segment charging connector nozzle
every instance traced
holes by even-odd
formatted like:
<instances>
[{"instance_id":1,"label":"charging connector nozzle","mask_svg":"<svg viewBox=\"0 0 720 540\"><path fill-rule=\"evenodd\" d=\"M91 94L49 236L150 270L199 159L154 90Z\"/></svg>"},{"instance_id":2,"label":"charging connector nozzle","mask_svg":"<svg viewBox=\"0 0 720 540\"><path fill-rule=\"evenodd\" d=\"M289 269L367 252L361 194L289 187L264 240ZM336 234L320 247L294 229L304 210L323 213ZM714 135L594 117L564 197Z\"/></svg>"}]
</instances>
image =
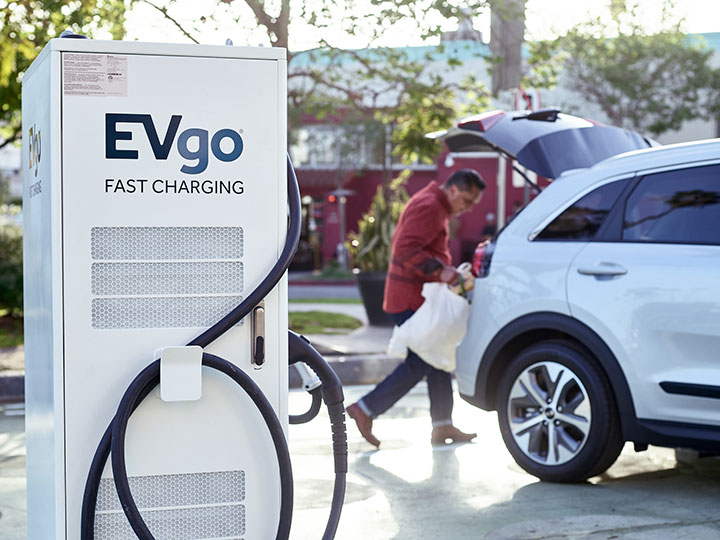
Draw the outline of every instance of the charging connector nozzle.
<instances>
[{"instance_id":1,"label":"charging connector nozzle","mask_svg":"<svg viewBox=\"0 0 720 540\"><path fill-rule=\"evenodd\" d=\"M310 392L322 385L320 378L304 363L299 361L293 364L302 380L302 387L305 391Z\"/></svg>"}]
</instances>

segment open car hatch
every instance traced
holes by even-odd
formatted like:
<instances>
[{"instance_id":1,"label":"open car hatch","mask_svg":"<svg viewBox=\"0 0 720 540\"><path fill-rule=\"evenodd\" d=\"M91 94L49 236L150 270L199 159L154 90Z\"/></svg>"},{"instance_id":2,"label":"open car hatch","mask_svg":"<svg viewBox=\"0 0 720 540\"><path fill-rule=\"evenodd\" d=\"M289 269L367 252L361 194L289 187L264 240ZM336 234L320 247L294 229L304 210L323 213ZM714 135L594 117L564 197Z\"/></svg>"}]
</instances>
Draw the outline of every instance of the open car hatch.
<instances>
[{"instance_id":1,"label":"open car hatch","mask_svg":"<svg viewBox=\"0 0 720 540\"><path fill-rule=\"evenodd\" d=\"M544 109L539 111L507 111L497 110L483 113L463 119L450 129L431 133L427 137L444 141L451 152L456 153L495 150L506 154L525 167L546 178L555 179L566 170L590 167L607 158L622 153L651 147L655 144L637 133L562 113L557 109Z\"/></svg>"}]
</instances>

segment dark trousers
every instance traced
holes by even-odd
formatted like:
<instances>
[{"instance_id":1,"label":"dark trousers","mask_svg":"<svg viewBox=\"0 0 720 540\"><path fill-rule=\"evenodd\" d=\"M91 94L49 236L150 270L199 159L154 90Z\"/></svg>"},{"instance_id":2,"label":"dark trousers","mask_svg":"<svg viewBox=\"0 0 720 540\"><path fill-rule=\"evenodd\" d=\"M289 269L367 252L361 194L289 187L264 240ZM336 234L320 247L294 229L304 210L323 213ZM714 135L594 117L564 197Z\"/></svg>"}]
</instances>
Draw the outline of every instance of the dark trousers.
<instances>
[{"instance_id":1,"label":"dark trousers","mask_svg":"<svg viewBox=\"0 0 720 540\"><path fill-rule=\"evenodd\" d=\"M422 378L426 376L430 403L430 411L433 427L451 424L453 401L451 374L433 367L422 360L417 354L409 350L406 359L390 374L371 391L360 400L359 405L366 413L373 418L385 412L416 385ZM414 310L408 310L403 312L390 315L396 325L400 326L413 314Z\"/></svg>"}]
</instances>

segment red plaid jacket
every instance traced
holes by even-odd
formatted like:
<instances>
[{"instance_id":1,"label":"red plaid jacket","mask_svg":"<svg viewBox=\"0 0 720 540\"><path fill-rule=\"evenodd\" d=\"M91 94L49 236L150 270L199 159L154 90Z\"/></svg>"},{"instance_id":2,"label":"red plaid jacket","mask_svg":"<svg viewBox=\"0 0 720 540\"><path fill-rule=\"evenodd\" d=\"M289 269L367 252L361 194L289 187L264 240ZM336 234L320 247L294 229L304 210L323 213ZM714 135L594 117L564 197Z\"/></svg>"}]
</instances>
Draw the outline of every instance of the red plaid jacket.
<instances>
[{"instance_id":1,"label":"red plaid jacket","mask_svg":"<svg viewBox=\"0 0 720 540\"><path fill-rule=\"evenodd\" d=\"M399 313L409 309L417 310L424 300L421 294L423 283L431 281L438 281L438 270L451 262L451 256L448 248L450 205L446 195L437 183L433 181L420 191L411 197L400 218L392 239L391 258L385 286L383 309L389 313Z\"/></svg>"}]
</instances>

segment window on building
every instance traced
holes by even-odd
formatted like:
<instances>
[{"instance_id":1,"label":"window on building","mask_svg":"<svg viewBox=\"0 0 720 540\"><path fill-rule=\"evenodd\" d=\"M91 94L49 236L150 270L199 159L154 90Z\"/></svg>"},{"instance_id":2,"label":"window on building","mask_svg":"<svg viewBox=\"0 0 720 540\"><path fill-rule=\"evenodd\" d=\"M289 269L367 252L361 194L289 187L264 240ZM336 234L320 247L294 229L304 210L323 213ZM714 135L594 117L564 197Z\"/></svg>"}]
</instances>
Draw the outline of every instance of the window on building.
<instances>
[{"instance_id":1,"label":"window on building","mask_svg":"<svg viewBox=\"0 0 720 540\"><path fill-rule=\"evenodd\" d=\"M294 129L291 135L290 153L294 163L298 165L339 168L350 170L373 166L382 166L386 151L385 142L386 126L379 123L370 122L361 124L340 124L308 125Z\"/></svg>"},{"instance_id":2,"label":"window on building","mask_svg":"<svg viewBox=\"0 0 720 540\"><path fill-rule=\"evenodd\" d=\"M305 165L323 167L337 166L338 161L338 143L341 139L339 134L340 128L336 126L326 125L312 125L294 129L291 135L290 154L295 165Z\"/></svg>"},{"instance_id":3,"label":"window on building","mask_svg":"<svg viewBox=\"0 0 720 540\"><path fill-rule=\"evenodd\" d=\"M338 129L330 126L314 126L314 129L308 130L308 149L311 157L312 165L325 166L333 165L337 163L336 149L338 137Z\"/></svg>"},{"instance_id":4,"label":"window on building","mask_svg":"<svg viewBox=\"0 0 720 540\"><path fill-rule=\"evenodd\" d=\"M306 165L310 164L310 155L308 145L308 130L304 128L292 130L290 140L291 138L290 147L290 155L294 165Z\"/></svg>"}]
</instances>

